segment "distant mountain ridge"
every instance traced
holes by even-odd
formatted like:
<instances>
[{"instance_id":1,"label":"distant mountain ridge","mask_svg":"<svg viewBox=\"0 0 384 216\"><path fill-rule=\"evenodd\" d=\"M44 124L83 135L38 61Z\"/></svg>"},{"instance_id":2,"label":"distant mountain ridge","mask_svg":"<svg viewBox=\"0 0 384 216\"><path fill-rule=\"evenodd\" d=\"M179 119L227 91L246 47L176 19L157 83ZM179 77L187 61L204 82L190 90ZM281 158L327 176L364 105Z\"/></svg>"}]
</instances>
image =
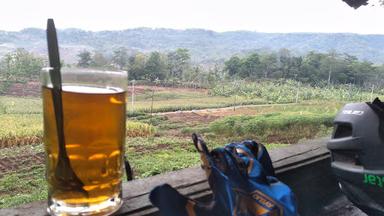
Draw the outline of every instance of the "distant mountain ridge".
<instances>
[{"instance_id":1,"label":"distant mountain ridge","mask_svg":"<svg viewBox=\"0 0 384 216\"><path fill-rule=\"evenodd\" d=\"M98 51L111 56L113 50L119 47L126 47L132 52L144 52L159 51L164 52L174 50L178 48L186 48L190 50L193 60L200 62L221 61L235 54L240 54L255 51L265 52L272 51L276 51L282 48L286 48L298 55L305 54L310 51L327 52L333 49L337 52L342 53L346 53L356 56L362 60L368 60L380 64L384 64L384 35L363 35L348 33L265 33L245 31L217 32L200 29L192 29L180 30L160 28L156 29L146 28L137 28L118 31L99 31L95 32L78 29L67 29L59 30L58 33L61 55L65 62L70 63L76 62L77 54L82 50ZM33 28L29 28L17 32L5 31L0 31L0 57L6 53L18 48L24 48L35 53L46 56L46 47L45 30Z\"/></svg>"}]
</instances>

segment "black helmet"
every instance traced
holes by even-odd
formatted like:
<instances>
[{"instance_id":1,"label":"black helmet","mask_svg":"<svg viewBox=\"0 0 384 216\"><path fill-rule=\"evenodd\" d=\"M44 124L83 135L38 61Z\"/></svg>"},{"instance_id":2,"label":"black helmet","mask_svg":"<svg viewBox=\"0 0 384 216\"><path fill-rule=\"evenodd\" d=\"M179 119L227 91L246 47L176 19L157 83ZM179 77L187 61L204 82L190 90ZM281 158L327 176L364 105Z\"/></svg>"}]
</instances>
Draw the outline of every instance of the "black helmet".
<instances>
[{"instance_id":1,"label":"black helmet","mask_svg":"<svg viewBox=\"0 0 384 216\"><path fill-rule=\"evenodd\" d=\"M331 139L328 143L328 148L331 152L332 158L332 169L338 180L341 189L348 199L367 214L372 215L384 215L384 104L377 98L371 103L353 103L345 105L335 118L334 123L334 131Z\"/></svg>"}]
</instances>

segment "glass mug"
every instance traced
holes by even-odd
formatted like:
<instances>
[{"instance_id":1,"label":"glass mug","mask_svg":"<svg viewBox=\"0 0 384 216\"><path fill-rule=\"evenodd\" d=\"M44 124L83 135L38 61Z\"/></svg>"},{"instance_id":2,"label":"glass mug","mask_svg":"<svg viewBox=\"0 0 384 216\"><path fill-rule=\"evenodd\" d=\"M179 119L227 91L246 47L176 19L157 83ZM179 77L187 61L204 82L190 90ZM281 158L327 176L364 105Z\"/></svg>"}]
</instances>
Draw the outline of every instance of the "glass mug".
<instances>
[{"instance_id":1,"label":"glass mug","mask_svg":"<svg viewBox=\"0 0 384 216\"><path fill-rule=\"evenodd\" d=\"M52 215L109 215L118 210L122 204L122 186L123 166L126 126L126 102L127 72L119 72L78 69L69 69L61 71L62 83L62 120L64 139L64 145L60 145L59 142L53 98L53 89L49 74L50 68L45 68L41 72L44 121L44 143L46 155L46 177L48 184L48 213Z\"/></svg>"}]
</instances>

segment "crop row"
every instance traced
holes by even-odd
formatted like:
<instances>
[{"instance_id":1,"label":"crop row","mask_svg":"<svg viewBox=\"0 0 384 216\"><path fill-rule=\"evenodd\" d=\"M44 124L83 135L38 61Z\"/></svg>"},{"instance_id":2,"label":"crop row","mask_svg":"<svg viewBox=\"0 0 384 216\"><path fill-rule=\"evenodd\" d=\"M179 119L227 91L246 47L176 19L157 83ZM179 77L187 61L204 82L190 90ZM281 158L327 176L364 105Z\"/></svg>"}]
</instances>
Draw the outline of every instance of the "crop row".
<instances>
[{"instance_id":1,"label":"crop row","mask_svg":"<svg viewBox=\"0 0 384 216\"><path fill-rule=\"evenodd\" d=\"M380 96L380 91L374 92L366 91L353 85L324 86L324 87L312 86L291 80L276 80L272 81L265 81L255 82L237 81L226 83L222 83L212 88L209 93L216 96L228 96L226 97L237 95L249 98L260 98L272 103L283 103L296 102L306 100L326 100L349 101L366 101L371 99L376 96Z\"/></svg>"}]
</instances>

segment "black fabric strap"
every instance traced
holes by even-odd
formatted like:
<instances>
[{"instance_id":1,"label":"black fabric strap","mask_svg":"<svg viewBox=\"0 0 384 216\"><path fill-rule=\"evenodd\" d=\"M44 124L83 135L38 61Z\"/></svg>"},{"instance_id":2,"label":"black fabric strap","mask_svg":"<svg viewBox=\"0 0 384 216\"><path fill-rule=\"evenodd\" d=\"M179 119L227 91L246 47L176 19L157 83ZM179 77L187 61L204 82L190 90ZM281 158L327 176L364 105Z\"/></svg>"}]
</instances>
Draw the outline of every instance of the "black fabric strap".
<instances>
[{"instance_id":1,"label":"black fabric strap","mask_svg":"<svg viewBox=\"0 0 384 216\"><path fill-rule=\"evenodd\" d=\"M129 181L133 180L133 173L130 165L125 155L124 157L125 171L126 171L127 181Z\"/></svg>"}]
</instances>

